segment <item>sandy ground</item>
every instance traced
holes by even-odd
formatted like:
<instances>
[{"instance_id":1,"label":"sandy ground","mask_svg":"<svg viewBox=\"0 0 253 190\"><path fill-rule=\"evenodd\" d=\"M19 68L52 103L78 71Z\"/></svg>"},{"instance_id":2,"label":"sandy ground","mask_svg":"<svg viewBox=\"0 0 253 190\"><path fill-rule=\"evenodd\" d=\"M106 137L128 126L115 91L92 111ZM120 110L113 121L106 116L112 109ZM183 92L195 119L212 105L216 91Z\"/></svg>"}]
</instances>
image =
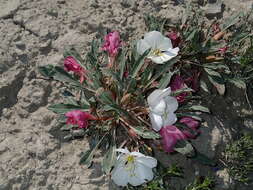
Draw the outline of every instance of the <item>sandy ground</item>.
<instances>
[{"instance_id":1,"label":"sandy ground","mask_svg":"<svg viewBox=\"0 0 253 190\"><path fill-rule=\"evenodd\" d=\"M75 45L84 54L93 37L103 28L109 28L119 30L125 38L137 38L144 33L146 29L143 18L144 13L150 13L172 19L172 23L176 23L182 13L183 7L175 1L165 0L59 0L0 0L0 121L0 190L78 190L113 189L107 178L103 176L98 163L100 157L99 152L92 167L88 169L78 164L80 153L88 148L88 143L86 139L63 142L61 136L54 129L57 124L56 115L46 109L48 105L60 101L59 84L38 79L37 66L51 64L62 64L63 58L62 54L65 48ZM226 17L234 11L249 9L253 0L224 0L225 10L222 16ZM213 138L211 150L215 150L217 145L221 142L222 134L219 129L213 128L208 135ZM215 156L215 152L208 150L209 156ZM221 174L223 182L227 180ZM208 149L203 145L202 150Z\"/></svg>"}]
</instances>

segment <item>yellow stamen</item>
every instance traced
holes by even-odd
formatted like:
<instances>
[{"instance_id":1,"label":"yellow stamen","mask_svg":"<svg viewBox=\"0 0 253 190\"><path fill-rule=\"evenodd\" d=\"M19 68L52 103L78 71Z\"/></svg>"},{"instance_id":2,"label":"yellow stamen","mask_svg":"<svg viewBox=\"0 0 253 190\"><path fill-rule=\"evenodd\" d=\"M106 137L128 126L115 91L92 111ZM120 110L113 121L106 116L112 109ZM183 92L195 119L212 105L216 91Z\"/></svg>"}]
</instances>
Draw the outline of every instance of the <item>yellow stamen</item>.
<instances>
[{"instance_id":1,"label":"yellow stamen","mask_svg":"<svg viewBox=\"0 0 253 190\"><path fill-rule=\"evenodd\" d=\"M154 49L152 53L156 56L162 56L162 51L159 49L155 49L155 51Z\"/></svg>"},{"instance_id":2,"label":"yellow stamen","mask_svg":"<svg viewBox=\"0 0 253 190\"><path fill-rule=\"evenodd\" d=\"M127 162L129 163L133 163L134 161L134 156L130 155L127 157Z\"/></svg>"}]
</instances>

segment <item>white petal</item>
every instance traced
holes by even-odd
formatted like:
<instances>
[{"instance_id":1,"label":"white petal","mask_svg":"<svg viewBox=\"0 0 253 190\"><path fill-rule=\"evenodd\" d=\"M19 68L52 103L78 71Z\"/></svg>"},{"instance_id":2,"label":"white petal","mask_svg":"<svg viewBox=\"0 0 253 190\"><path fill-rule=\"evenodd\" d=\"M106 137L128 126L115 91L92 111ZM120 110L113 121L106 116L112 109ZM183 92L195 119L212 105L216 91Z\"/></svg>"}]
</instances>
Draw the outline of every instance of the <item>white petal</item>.
<instances>
[{"instance_id":1,"label":"white petal","mask_svg":"<svg viewBox=\"0 0 253 190\"><path fill-rule=\"evenodd\" d=\"M152 112L156 114L161 115L166 111L166 107L167 105L164 99L161 99L159 103L151 109Z\"/></svg>"},{"instance_id":2,"label":"white petal","mask_svg":"<svg viewBox=\"0 0 253 190\"><path fill-rule=\"evenodd\" d=\"M171 91L170 87L168 88L166 88L162 90L160 89L155 90L149 95L147 99L149 106L153 107L157 105L160 101L160 100L169 95L170 95Z\"/></svg>"},{"instance_id":3,"label":"white petal","mask_svg":"<svg viewBox=\"0 0 253 190\"><path fill-rule=\"evenodd\" d=\"M116 185L117 184L119 186L126 186L129 180L129 174L122 164L119 164L118 166L113 169L112 174L112 179Z\"/></svg>"},{"instance_id":4,"label":"white petal","mask_svg":"<svg viewBox=\"0 0 253 190\"><path fill-rule=\"evenodd\" d=\"M139 171L138 173L140 177L141 178L145 180L145 181L149 181L153 179L154 175L153 174L152 168L148 167L145 165L141 164L137 164L138 167L137 167Z\"/></svg>"},{"instance_id":5,"label":"white petal","mask_svg":"<svg viewBox=\"0 0 253 190\"><path fill-rule=\"evenodd\" d=\"M170 39L171 38L168 38L164 36L163 35L163 39L160 43L157 48L161 50L161 51L165 51L169 49L172 49L173 48L172 43Z\"/></svg>"},{"instance_id":6,"label":"white petal","mask_svg":"<svg viewBox=\"0 0 253 190\"><path fill-rule=\"evenodd\" d=\"M173 125L177 120L177 118L175 114L173 113L169 113L169 114L164 117L163 116L164 125L162 126L166 126Z\"/></svg>"},{"instance_id":7,"label":"white petal","mask_svg":"<svg viewBox=\"0 0 253 190\"><path fill-rule=\"evenodd\" d=\"M159 131L163 125L164 124L163 121L162 117L159 115L157 115L151 112L150 114L149 112L149 116L151 121L152 127L155 131Z\"/></svg>"},{"instance_id":8,"label":"white petal","mask_svg":"<svg viewBox=\"0 0 253 190\"><path fill-rule=\"evenodd\" d=\"M147 166L145 167L153 168L157 166L157 160L155 158L147 156L143 156L145 157L141 157L137 158L137 162L142 164L143 165Z\"/></svg>"},{"instance_id":9,"label":"white petal","mask_svg":"<svg viewBox=\"0 0 253 190\"><path fill-rule=\"evenodd\" d=\"M160 56L149 56L148 58L152 60L154 62L158 64L164 64L162 63L166 62L167 55L166 57Z\"/></svg>"},{"instance_id":10,"label":"white petal","mask_svg":"<svg viewBox=\"0 0 253 190\"><path fill-rule=\"evenodd\" d=\"M117 152L120 152L125 154L129 154L130 153L127 148L123 149L116 149Z\"/></svg>"},{"instance_id":11,"label":"white petal","mask_svg":"<svg viewBox=\"0 0 253 190\"><path fill-rule=\"evenodd\" d=\"M142 39L138 41L137 44L137 52L141 55L147 50L152 47L144 40Z\"/></svg>"},{"instance_id":12,"label":"white petal","mask_svg":"<svg viewBox=\"0 0 253 190\"><path fill-rule=\"evenodd\" d=\"M163 58L168 60L167 61L178 55L179 49L178 47L176 48L166 50L163 54L165 57Z\"/></svg>"},{"instance_id":13,"label":"white petal","mask_svg":"<svg viewBox=\"0 0 253 190\"><path fill-rule=\"evenodd\" d=\"M145 174L141 167L139 165L141 164L136 164L134 167L134 169L132 175L130 173L128 180L130 184L134 186L138 186L146 182L145 178L146 178Z\"/></svg>"},{"instance_id":14,"label":"white petal","mask_svg":"<svg viewBox=\"0 0 253 190\"><path fill-rule=\"evenodd\" d=\"M176 98L171 96L168 96L164 98L164 100L166 103L166 112L175 112L178 108L178 102Z\"/></svg>"},{"instance_id":15,"label":"white petal","mask_svg":"<svg viewBox=\"0 0 253 190\"><path fill-rule=\"evenodd\" d=\"M164 37L163 36L160 32L156 31L152 31L150 32L145 34L144 37L145 42L147 42L150 46L151 47L153 48L151 49L157 49L158 45L161 43L162 43Z\"/></svg>"}]
</instances>

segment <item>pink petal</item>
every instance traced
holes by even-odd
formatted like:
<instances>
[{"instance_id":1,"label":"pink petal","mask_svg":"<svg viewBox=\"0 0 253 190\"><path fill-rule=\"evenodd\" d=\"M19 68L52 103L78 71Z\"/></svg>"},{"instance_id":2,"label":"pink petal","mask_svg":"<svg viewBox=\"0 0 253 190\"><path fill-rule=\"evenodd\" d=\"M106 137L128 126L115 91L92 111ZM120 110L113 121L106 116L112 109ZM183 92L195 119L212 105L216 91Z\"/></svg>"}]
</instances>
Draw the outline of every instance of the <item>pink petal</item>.
<instances>
[{"instance_id":1,"label":"pink petal","mask_svg":"<svg viewBox=\"0 0 253 190\"><path fill-rule=\"evenodd\" d=\"M85 69L81 67L75 59L74 57L70 56L69 56L65 58L64 63L64 70L69 71L67 72L71 71L73 72L80 77L80 83L81 83L86 79L85 75L86 71Z\"/></svg>"},{"instance_id":2,"label":"pink petal","mask_svg":"<svg viewBox=\"0 0 253 190\"><path fill-rule=\"evenodd\" d=\"M182 76L177 75L172 79L171 84L170 86L172 91L176 91L181 89L187 87L185 83L184 84L184 80L180 77ZM188 94L185 92L182 93L176 96L177 101L180 102L180 103L185 101L185 98Z\"/></svg>"},{"instance_id":3,"label":"pink petal","mask_svg":"<svg viewBox=\"0 0 253 190\"><path fill-rule=\"evenodd\" d=\"M114 31L112 32L111 32L104 37L104 43L102 47L102 50L107 51L110 57L115 57L118 53L120 46L121 48L121 43L120 36L118 31Z\"/></svg>"},{"instance_id":4,"label":"pink petal","mask_svg":"<svg viewBox=\"0 0 253 190\"><path fill-rule=\"evenodd\" d=\"M78 125L80 129L81 128L87 128L88 124L88 120L95 120L96 118L87 112L85 112L78 110L72 110L74 111L70 111L65 114L65 115L67 118L67 119L66 123L69 124L74 125Z\"/></svg>"},{"instance_id":5,"label":"pink petal","mask_svg":"<svg viewBox=\"0 0 253 190\"><path fill-rule=\"evenodd\" d=\"M162 143L165 151L170 153L174 151L174 147L176 144L178 140L182 140L187 138L178 128L172 125L170 126L163 127L159 132L162 137Z\"/></svg>"},{"instance_id":6,"label":"pink petal","mask_svg":"<svg viewBox=\"0 0 253 190\"><path fill-rule=\"evenodd\" d=\"M179 122L184 124L188 126L190 128L194 130L196 130L198 128L199 124L200 123L196 120L190 117L183 117Z\"/></svg>"},{"instance_id":7,"label":"pink petal","mask_svg":"<svg viewBox=\"0 0 253 190\"><path fill-rule=\"evenodd\" d=\"M173 48L174 48L178 47L181 41L181 37L179 36L177 32L171 31L173 32L168 33L167 36L168 37L171 39L172 44Z\"/></svg>"}]
</instances>

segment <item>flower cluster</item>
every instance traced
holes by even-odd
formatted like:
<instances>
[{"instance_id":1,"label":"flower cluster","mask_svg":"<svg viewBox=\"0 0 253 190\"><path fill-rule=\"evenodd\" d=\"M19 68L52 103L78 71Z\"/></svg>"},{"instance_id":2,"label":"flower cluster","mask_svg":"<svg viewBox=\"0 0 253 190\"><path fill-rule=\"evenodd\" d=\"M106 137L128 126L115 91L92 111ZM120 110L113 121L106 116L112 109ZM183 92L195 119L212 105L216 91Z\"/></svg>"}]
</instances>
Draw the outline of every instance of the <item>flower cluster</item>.
<instances>
[{"instance_id":1,"label":"flower cluster","mask_svg":"<svg viewBox=\"0 0 253 190\"><path fill-rule=\"evenodd\" d=\"M136 45L137 59L132 56L132 60L128 61L128 54L125 54L126 60L124 61L118 59L119 55L125 53L121 49L123 45L118 31L114 31L104 36L104 43L99 45L99 54L105 56L110 60L107 66L100 64L99 56L94 54L94 49L87 59L92 61L87 66L73 56L66 57L64 61L64 68L65 72L58 73L65 82L73 83L72 87L81 91L77 95L79 100L75 101L71 96L69 103L53 107L57 113L60 107L64 109L59 111L64 114L67 126L72 126L71 130L85 130L98 132L98 134L104 133L102 138L95 147L98 147L106 135L111 135L115 142L120 141L115 134L120 125L120 130L125 129L130 140L126 139L120 144L114 144L107 153L111 156L105 156L105 163L111 163L105 169L115 183L120 186L125 186L129 184L137 186L152 180L154 177L153 169L157 166L157 160L149 155L149 157L141 153L138 141L144 143L143 139L158 139L163 146L164 151L168 153L174 152L175 147L178 141L196 138L198 133L199 121L187 116L177 116L177 112L181 104L186 102L192 92L183 90L192 87L193 79L184 77L178 74L172 77L172 80L167 83L164 88L159 88L156 84L158 80L162 81L163 74L151 80L154 71L159 70L161 66L165 65L175 58L179 52L179 47L177 47L181 42L180 36L176 33L170 33L167 37L157 31L152 31L144 35L144 38L139 40ZM178 128L177 123L186 126L185 130ZM88 156L85 154L84 158L92 158L92 155ZM73 81L77 76L80 82ZM139 127L145 125L145 131ZM149 65L152 69L145 71ZM87 155L95 152L93 151L88 151ZM151 145L147 144L150 150ZM110 157L111 161L107 161ZM106 54L102 53L103 50Z\"/></svg>"}]
</instances>

